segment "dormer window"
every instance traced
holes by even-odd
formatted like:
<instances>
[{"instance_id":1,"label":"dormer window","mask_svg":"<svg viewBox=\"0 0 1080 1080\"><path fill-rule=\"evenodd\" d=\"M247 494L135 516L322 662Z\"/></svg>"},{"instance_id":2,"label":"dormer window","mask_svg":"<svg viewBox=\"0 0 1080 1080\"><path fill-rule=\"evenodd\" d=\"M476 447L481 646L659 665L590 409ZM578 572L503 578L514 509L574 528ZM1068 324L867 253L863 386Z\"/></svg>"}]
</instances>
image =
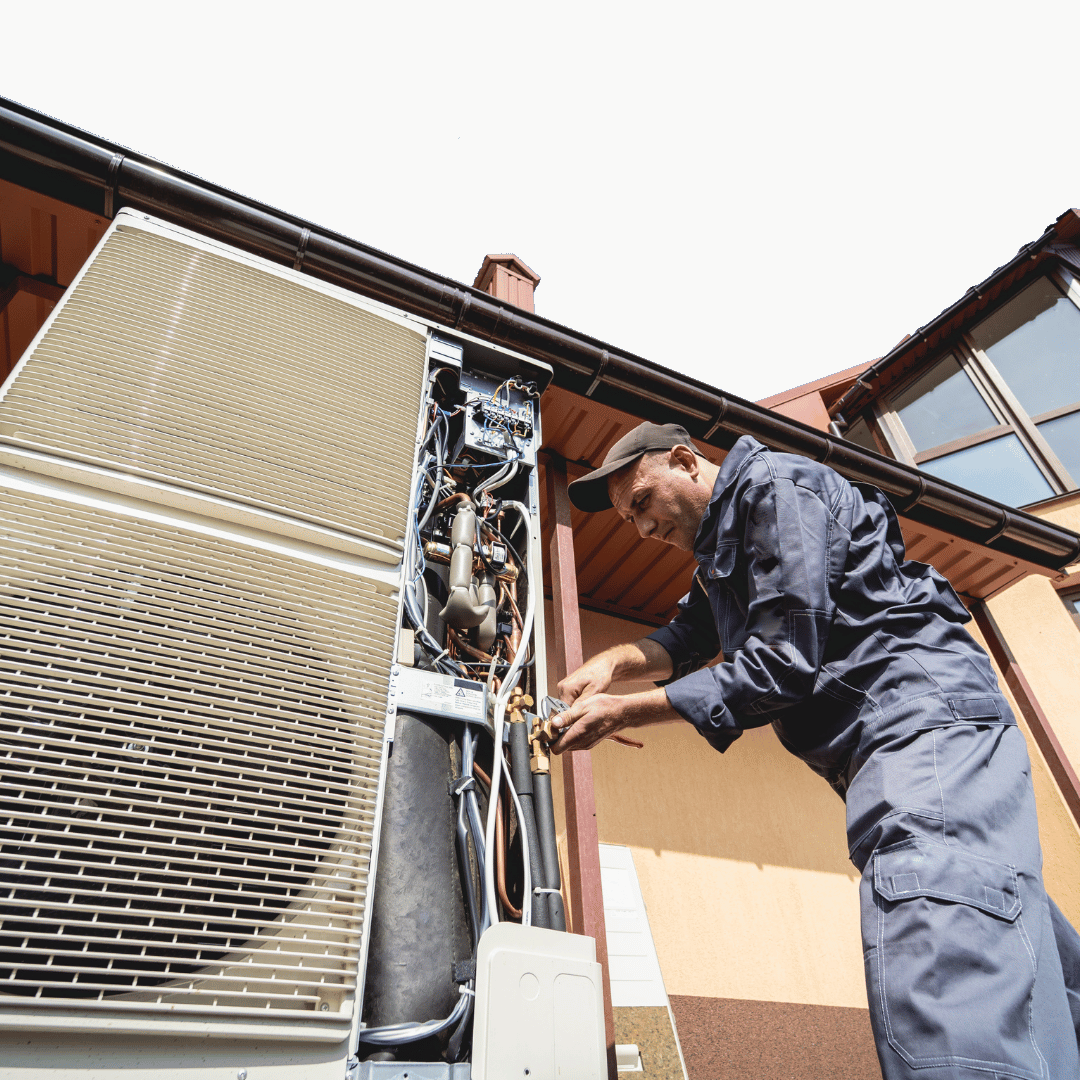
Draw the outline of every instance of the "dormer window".
<instances>
[{"instance_id":1,"label":"dormer window","mask_svg":"<svg viewBox=\"0 0 1080 1080\"><path fill-rule=\"evenodd\" d=\"M881 433L894 456L943 479L1013 506L1029 505L1080 487L1080 287L1070 275L1057 272L1031 283L972 328L950 351L879 403L876 410Z\"/></svg>"}]
</instances>

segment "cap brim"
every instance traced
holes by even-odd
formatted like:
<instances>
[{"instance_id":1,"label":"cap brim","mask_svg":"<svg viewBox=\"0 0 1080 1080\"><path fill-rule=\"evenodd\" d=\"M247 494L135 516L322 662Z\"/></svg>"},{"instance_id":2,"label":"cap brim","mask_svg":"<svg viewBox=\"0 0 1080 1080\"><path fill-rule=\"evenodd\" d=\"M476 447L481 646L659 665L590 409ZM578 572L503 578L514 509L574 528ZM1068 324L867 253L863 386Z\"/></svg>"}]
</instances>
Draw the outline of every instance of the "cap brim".
<instances>
[{"instance_id":1,"label":"cap brim","mask_svg":"<svg viewBox=\"0 0 1080 1080\"><path fill-rule=\"evenodd\" d=\"M611 475L629 465L642 456L645 451L608 463L568 484L568 492L571 502L577 509L587 512L597 512L614 508L608 493L608 480Z\"/></svg>"}]
</instances>

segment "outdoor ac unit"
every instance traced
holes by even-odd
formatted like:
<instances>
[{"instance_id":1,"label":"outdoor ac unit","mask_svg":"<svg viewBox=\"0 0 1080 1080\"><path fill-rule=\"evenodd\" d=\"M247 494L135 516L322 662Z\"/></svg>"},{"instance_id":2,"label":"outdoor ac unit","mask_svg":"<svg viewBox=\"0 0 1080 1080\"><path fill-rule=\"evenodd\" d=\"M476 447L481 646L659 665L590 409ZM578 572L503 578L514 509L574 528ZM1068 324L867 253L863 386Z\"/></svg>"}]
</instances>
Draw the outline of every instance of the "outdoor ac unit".
<instances>
[{"instance_id":1,"label":"outdoor ac unit","mask_svg":"<svg viewBox=\"0 0 1080 1080\"><path fill-rule=\"evenodd\" d=\"M36 338L0 399L0 1077L179 1077L215 1080L342 1077L356 1027L384 751L388 682L400 617L400 578L428 346L427 327L340 290L124 210Z\"/></svg>"}]
</instances>

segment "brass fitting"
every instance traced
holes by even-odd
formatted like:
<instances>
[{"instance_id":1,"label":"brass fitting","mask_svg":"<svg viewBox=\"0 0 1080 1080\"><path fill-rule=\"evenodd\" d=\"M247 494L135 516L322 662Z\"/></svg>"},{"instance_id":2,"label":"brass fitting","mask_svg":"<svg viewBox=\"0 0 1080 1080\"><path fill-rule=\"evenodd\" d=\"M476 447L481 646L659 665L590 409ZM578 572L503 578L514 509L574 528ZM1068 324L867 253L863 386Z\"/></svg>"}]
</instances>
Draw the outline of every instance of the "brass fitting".
<instances>
[{"instance_id":1,"label":"brass fitting","mask_svg":"<svg viewBox=\"0 0 1080 1080\"><path fill-rule=\"evenodd\" d=\"M451 545L428 540L424 545L424 556L427 561L448 564L452 561L453 550ZM496 571L496 577L502 581L517 581L519 574L518 567L508 560L500 570ZM481 543L480 548L483 553L490 561L491 555L491 545ZM474 565L480 561L475 559Z\"/></svg>"},{"instance_id":2,"label":"brass fitting","mask_svg":"<svg viewBox=\"0 0 1080 1080\"><path fill-rule=\"evenodd\" d=\"M525 723L524 709L530 707L534 704L534 700L531 695L523 693L520 687L515 687L511 694L509 705L511 723Z\"/></svg>"},{"instance_id":3,"label":"brass fitting","mask_svg":"<svg viewBox=\"0 0 1080 1080\"><path fill-rule=\"evenodd\" d=\"M550 744L558 739L561 733L555 729L551 721L541 721L538 716L533 716L533 727L529 737L531 749L530 769L534 773L550 773L550 757L548 751Z\"/></svg>"}]
</instances>

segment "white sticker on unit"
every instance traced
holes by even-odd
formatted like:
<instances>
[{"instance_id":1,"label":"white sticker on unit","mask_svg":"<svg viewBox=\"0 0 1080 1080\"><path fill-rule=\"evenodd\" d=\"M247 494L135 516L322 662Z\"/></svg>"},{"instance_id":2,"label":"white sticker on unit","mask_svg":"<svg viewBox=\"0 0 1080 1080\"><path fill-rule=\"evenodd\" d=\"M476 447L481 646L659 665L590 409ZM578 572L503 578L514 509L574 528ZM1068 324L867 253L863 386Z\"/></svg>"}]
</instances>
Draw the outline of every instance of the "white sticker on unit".
<instances>
[{"instance_id":1,"label":"white sticker on unit","mask_svg":"<svg viewBox=\"0 0 1080 1080\"><path fill-rule=\"evenodd\" d=\"M398 710L412 710L430 715L451 717L471 723L485 724L487 709L486 686L480 682L413 668L401 667L396 670L393 692Z\"/></svg>"},{"instance_id":2,"label":"white sticker on unit","mask_svg":"<svg viewBox=\"0 0 1080 1080\"><path fill-rule=\"evenodd\" d=\"M484 695L482 691L471 687L464 680L455 680L454 699L454 710L477 720L482 720L483 714Z\"/></svg>"},{"instance_id":3,"label":"white sticker on unit","mask_svg":"<svg viewBox=\"0 0 1080 1080\"><path fill-rule=\"evenodd\" d=\"M452 687L439 683L429 682L422 688L421 697L429 700L430 704L434 705L441 710L445 707L450 705L453 695Z\"/></svg>"}]
</instances>

